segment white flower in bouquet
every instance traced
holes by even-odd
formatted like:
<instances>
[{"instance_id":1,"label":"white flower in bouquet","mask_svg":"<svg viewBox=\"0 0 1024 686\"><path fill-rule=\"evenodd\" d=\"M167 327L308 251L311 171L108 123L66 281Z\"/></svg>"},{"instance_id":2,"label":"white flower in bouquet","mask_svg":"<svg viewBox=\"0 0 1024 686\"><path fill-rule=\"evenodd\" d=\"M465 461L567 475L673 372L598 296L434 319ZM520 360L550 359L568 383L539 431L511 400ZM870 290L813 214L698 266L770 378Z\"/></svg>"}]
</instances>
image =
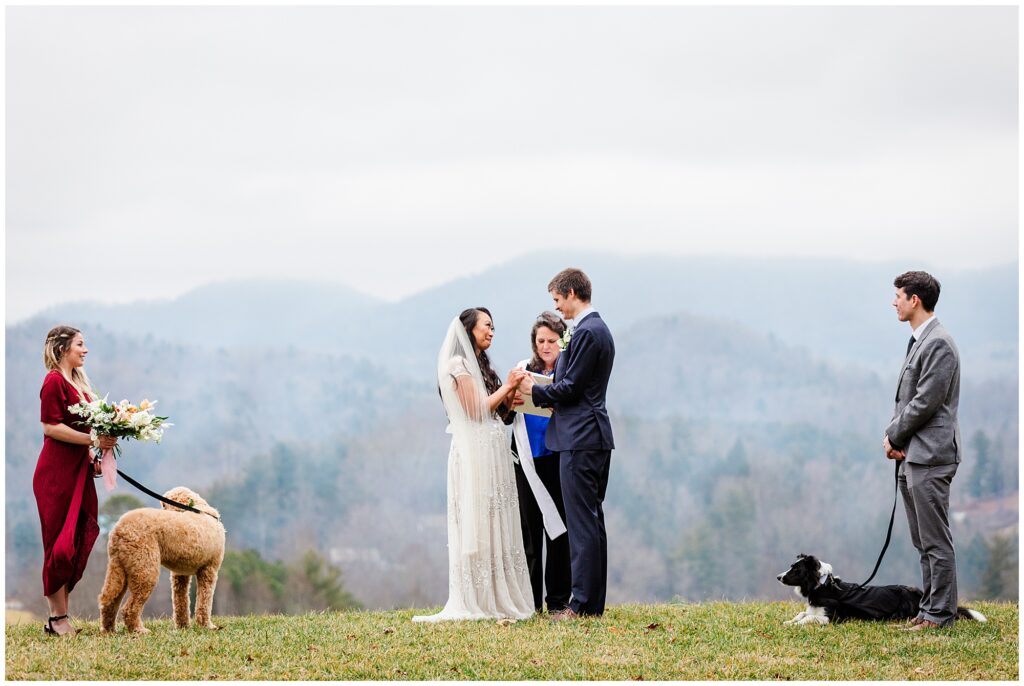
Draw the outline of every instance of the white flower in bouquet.
<instances>
[{"instance_id":1,"label":"white flower in bouquet","mask_svg":"<svg viewBox=\"0 0 1024 686\"><path fill-rule=\"evenodd\" d=\"M167 422L168 417L156 416L152 411L157 401L143 400L138 406L134 405L126 399L116 403L110 403L106 397L88 402L84 401L68 407L70 412L82 417L81 425L89 428L94 438L101 435L111 436L128 440L150 441L159 443L162 438L164 429L173 425Z\"/></svg>"}]
</instances>

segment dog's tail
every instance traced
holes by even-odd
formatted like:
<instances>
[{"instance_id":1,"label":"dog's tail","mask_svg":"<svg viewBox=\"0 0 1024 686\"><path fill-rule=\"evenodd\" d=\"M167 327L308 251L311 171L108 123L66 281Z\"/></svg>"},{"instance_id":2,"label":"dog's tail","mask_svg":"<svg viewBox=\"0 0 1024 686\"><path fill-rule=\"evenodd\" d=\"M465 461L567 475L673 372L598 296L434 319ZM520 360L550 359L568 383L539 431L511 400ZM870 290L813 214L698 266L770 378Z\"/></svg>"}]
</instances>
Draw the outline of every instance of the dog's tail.
<instances>
[{"instance_id":1,"label":"dog's tail","mask_svg":"<svg viewBox=\"0 0 1024 686\"><path fill-rule=\"evenodd\" d=\"M983 623L987 622L987 618L981 613L975 610L962 606L957 608L957 616L962 619L978 621Z\"/></svg>"}]
</instances>

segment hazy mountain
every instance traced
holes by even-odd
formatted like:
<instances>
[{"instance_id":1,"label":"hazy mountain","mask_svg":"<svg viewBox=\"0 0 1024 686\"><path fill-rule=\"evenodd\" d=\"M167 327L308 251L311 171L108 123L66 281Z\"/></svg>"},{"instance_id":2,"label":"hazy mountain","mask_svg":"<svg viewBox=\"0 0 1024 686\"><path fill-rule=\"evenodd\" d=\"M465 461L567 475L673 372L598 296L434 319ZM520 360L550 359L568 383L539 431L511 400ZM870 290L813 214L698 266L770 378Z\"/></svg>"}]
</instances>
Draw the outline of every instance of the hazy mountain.
<instances>
[{"instance_id":1,"label":"hazy mountain","mask_svg":"<svg viewBox=\"0 0 1024 686\"><path fill-rule=\"evenodd\" d=\"M292 280L245 280L210 284L190 291L176 299L143 301L126 305L107 305L85 302L60 305L43 312L41 316L49 320L101 324L105 329L135 335L150 334L164 340L196 344L211 347L238 345L257 347L283 347L291 345L321 352L342 352L332 342L338 330L348 328L361 319L360 315L380 305L377 299L341 285Z\"/></svg>"},{"instance_id":2,"label":"hazy mountain","mask_svg":"<svg viewBox=\"0 0 1024 686\"><path fill-rule=\"evenodd\" d=\"M394 303L384 303L341 286L296 282L255 281L207 286L172 301L110 306L71 304L51 309L46 317L85 325L99 323L110 330L203 345L294 346L299 349L353 354L416 375L431 377L437 348L449 321L464 308L483 304L492 310L498 332L492 357L499 366L509 367L528 353L528 331L536 314L552 305L545 289L550 277L569 262L586 270L595 284L594 303L617 336L623 336L645 319L683 312L736 322L750 330L775 336L780 342L813 350L816 357L858 365L886 375L897 369L909 330L897 321L891 306L893 276L911 265L888 263L870 264L838 260L644 257L583 254L572 257L544 255L520 258L473 276L459 279ZM959 343L965 368L977 378L1017 376L1018 266L1014 263L993 269L939 273L944 287L937 312Z\"/></svg>"},{"instance_id":3,"label":"hazy mountain","mask_svg":"<svg viewBox=\"0 0 1024 686\"><path fill-rule=\"evenodd\" d=\"M583 255L568 262L586 270L594 284L593 302L617 337L645 319L683 312L741 323L745 329L776 336L783 343L810 348L820 357L859 364L887 374L898 367L909 331L896 320L892 306L892 279L908 266L889 263L873 264L827 260L641 257ZM394 320L411 339L429 330L439 340L443 326L460 308L483 303L493 310L499 331L494 354L511 365L523 353L508 353L508 336L519 350L528 342L528 330L536 314L552 305L545 289L549 280L568 261L563 257L544 256L519 259L476 276L449 283L393 305ZM942 274L943 292L937 312L956 338L966 360L978 373L1016 373L1018 304L1017 264L994 269Z\"/></svg>"},{"instance_id":4,"label":"hazy mountain","mask_svg":"<svg viewBox=\"0 0 1024 686\"><path fill-rule=\"evenodd\" d=\"M168 342L151 335L133 336L116 333L98 326L86 330L90 351L87 368L97 390L116 401L126 397L135 402L147 398L159 400L158 410L172 417L163 446L132 443L125 446L124 470L133 475L176 483L185 475L200 485L233 474L256 455L268 451L275 442L286 441L328 442L332 436L354 433L377 417L404 413L411 398L426 396L437 385L397 376L362 359L337 354L242 346L226 350ZM6 329L6 423L8 495L29 483L41 442L38 414L39 392L44 374L40 343L54 321L38 318Z\"/></svg>"},{"instance_id":5,"label":"hazy mountain","mask_svg":"<svg viewBox=\"0 0 1024 686\"><path fill-rule=\"evenodd\" d=\"M776 336L756 333L740 325L686 314L648 319L618 337L616 365L609 393L620 413L653 419L673 416L727 422L782 422L851 427L851 422L883 415L892 408L887 387L875 373L833 365L805 349L784 344Z\"/></svg>"}]
</instances>

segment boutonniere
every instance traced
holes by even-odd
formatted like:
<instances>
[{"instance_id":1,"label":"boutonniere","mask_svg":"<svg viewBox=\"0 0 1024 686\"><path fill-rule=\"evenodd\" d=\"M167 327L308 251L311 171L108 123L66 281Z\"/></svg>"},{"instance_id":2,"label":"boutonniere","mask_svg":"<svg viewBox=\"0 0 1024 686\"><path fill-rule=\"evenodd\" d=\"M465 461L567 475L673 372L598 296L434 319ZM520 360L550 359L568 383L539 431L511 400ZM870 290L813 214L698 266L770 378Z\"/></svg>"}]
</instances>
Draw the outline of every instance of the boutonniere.
<instances>
[{"instance_id":1,"label":"boutonniere","mask_svg":"<svg viewBox=\"0 0 1024 686\"><path fill-rule=\"evenodd\" d=\"M572 329L566 327L566 329L558 341L559 350L564 352L567 348L571 340L572 334Z\"/></svg>"}]
</instances>

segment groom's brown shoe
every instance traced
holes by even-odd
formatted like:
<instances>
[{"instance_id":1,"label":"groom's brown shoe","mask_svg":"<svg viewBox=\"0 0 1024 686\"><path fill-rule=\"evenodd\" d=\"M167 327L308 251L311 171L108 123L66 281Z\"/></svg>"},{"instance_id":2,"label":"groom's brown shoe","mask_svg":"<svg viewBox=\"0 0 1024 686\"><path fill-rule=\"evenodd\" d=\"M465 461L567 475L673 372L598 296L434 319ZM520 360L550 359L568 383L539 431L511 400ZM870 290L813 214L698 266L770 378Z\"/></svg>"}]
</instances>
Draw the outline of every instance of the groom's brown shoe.
<instances>
[{"instance_id":1,"label":"groom's brown shoe","mask_svg":"<svg viewBox=\"0 0 1024 686\"><path fill-rule=\"evenodd\" d=\"M569 620L574 620L579 618L579 615L569 607L568 607L550 616L550 620L554 622Z\"/></svg>"},{"instance_id":2,"label":"groom's brown shoe","mask_svg":"<svg viewBox=\"0 0 1024 686\"><path fill-rule=\"evenodd\" d=\"M927 620L922 620L915 625L903 630L913 632L929 630L942 628L940 624Z\"/></svg>"}]
</instances>

